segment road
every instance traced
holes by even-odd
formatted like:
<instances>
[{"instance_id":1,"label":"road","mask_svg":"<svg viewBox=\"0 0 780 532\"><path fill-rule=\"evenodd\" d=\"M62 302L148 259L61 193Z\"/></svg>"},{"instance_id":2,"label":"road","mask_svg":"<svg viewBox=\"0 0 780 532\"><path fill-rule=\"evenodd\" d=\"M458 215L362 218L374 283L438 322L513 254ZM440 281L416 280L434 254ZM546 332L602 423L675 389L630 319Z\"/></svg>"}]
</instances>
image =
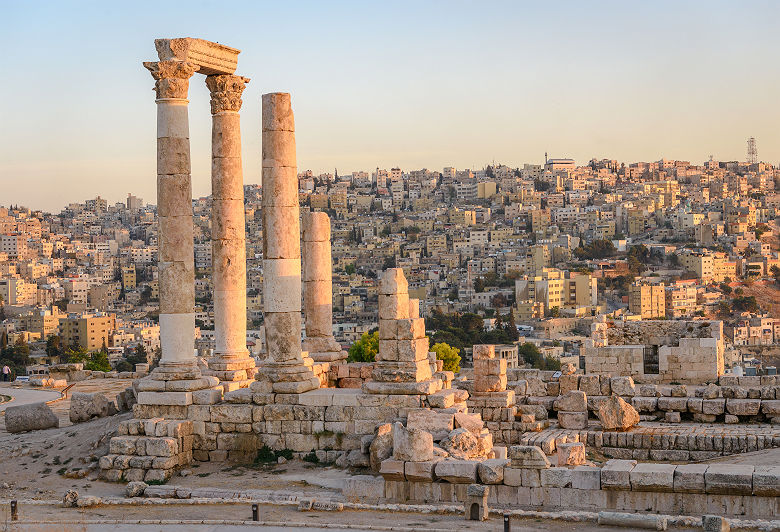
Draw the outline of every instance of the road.
<instances>
[{"instance_id":1,"label":"road","mask_svg":"<svg viewBox=\"0 0 780 532\"><path fill-rule=\"evenodd\" d=\"M56 399L60 397L60 392L55 391L37 390L24 387L15 387L5 382L0 385L0 394L10 396L14 399L8 402L0 404L0 412L4 411L9 406L15 406L41 402Z\"/></svg>"}]
</instances>

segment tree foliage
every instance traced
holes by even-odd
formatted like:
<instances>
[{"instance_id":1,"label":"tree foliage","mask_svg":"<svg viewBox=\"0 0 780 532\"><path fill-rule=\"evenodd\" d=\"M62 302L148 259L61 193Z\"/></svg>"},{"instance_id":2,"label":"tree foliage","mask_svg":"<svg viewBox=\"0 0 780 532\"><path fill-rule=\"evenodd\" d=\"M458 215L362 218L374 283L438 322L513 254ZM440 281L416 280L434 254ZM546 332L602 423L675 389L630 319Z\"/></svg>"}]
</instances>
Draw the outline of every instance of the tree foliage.
<instances>
[{"instance_id":1,"label":"tree foliage","mask_svg":"<svg viewBox=\"0 0 780 532\"><path fill-rule=\"evenodd\" d=\"M451 371L457 373L460 371L460 364L461 358L459 354L460 350L449 345L449 344L442 342L433 344L431 351L435 352L437 359L443 361L443 367L444 371Z\"/></svg>"},{"instance_id":2,"label":"tree foliage","mask_svg":"<svg viewBox=\"0 0 780 532\"><path fill-rule=\"evenodd\" d=\"M526 342L518 346L518 356L524 360L526 364L530 364L534 368L542 370L560 370L561 365L559 361L549 356L544 356L534 344Z\"/></svg>"},{"instance_id":3,"label":"tree foliage","mask_svg":"<svg viewBox=\"0 0 780 532\"><path fill-rule=\"evenodd\" d=\"M574 254L581 259L600 259L613 256L617 251L616 249L610 240L596 240L592 242L574 249Z\"/></svg>"},{"instance_id":4,"label":"tree foliage","mask_svg":"<svg viewBox=\"0 0 780 532\"><path fill-rule=\"evenodd\" d=\"M379 336L378 330L370 334L366 332L362 334L361 339L352 344L348 351L348 362L374 362L377 352L378 354Z\"/></svg>"}]
</instances>

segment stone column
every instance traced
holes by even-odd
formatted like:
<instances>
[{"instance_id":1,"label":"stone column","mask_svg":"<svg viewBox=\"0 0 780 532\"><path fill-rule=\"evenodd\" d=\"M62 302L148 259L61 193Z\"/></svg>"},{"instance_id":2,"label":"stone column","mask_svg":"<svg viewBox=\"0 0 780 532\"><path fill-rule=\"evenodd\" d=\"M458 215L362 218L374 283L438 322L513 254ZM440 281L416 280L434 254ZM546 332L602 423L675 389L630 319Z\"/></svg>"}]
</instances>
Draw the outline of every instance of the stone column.
<instances>
[{"instance_id":1,"label":"stone column","mask_svg":"<svg viewBox=\"0 0 780 532\"><path fill-rule=\"evenodd\" d=\"M335 340L332 330L332 266L330 234L330 220L327 214L322 212L304 212L302 217L303 255L304 311L306 337L302 346L316 362L330 362L345 359L347 354Z\"/></svg>"},{"instance_id":2,"label":"stone column","mask_svg":"<svg viewBox=\"0 0 780 532\"><path fill-rule=\"evenodd\" d=\"M196 379L201 375L196 363L194 344L195 319L194 308L194 262L192 204L188 115L188 80L199 67L187 62L173 60L143 63L157 81L155 85L157 109L157 171L159 234L159 271L161 361L154 373L165 380Z\"/></svg>"},{"instance_id":3,"label":"stone column","mask_svg":"<svg viewBox=\"0 0 780 532\"><path fill-rule=\"evenodd\" d=\"M211 95L212 134L212 251L216 350L208 363L212 375L219 377L227 391L248 386L255 373L255 364L246 347L246 255L244 201L239 110L242 104L241 95L249 79L234 75L210 75L205 78Z\"/></svg>"},{"instance_id":4,"label":"stone column","mask_svg":"<svg viewBox=\"0 0 780 532\"><path fill-rule=\"evenodd\" d=\"M311 368L313 361L301 349L301 284L300 221L294 123L289 93L270 93L262 96L262 175L263 273L264 277L263 298L267 356L257 372L257 382L252 385L253 391L269 393L301 393L319 387L319 379L315 377Z\"/></svg>"}]
</instances>

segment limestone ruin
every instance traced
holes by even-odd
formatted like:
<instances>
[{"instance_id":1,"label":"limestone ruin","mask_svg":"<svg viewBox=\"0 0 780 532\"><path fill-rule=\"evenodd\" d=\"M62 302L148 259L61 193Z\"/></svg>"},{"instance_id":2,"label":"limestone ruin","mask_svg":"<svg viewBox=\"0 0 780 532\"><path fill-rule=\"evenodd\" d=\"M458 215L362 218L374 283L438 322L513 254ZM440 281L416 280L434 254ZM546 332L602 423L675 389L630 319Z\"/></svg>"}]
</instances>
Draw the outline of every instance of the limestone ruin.
<instances>
[{"instance_id":1,"label":"limestone ruin","mask_svg":"<svg viewBox=\"0 0 780 532\"><path fill-rule=\"evenodd\" d=\"M238 50L196 39L156 40L159 62L144 63L156 81L158 120L158 204L160 219L160 319L163 357L157 370L135 382L134 419L123 422L100 466L104 479L162 481L191 461L246 460L264 446L343 465L369 468L381 475L379 491L387 501L466 502L468 519L486 519L487 504L639 510L695 505L704 495L723 505L726 489L738 494L746 515L765 516L776 510L780 471L760 468L636 463L641 460L688 461L780 446L780 380L776 376L724 377L721 322L594 322L592 339L585 350L586 374L577 374L573 365L560 372L512 368L495 355L495 345L474 345L474 376L455 378L430 351L425 325L401 268L386 269L379 283L379 351L373 364L346 364L344 351L333 338L330 221L324 213L299 212L294 118L289 93L262 95L262 142L263 303L267 353L258 364L246 351L246 268L239 112L247 78L235 75ZM194 352L194 295L192 219L187 98L190 77L197 72L204 74L212 99L212 181L216 348L202 372ZM612 458L601 468L588 461L588 447ZM655 492L653 501L638 495L616 499L610 491ZM755 421L734 432L709 423Z\"/></svg>"}]
</instances>

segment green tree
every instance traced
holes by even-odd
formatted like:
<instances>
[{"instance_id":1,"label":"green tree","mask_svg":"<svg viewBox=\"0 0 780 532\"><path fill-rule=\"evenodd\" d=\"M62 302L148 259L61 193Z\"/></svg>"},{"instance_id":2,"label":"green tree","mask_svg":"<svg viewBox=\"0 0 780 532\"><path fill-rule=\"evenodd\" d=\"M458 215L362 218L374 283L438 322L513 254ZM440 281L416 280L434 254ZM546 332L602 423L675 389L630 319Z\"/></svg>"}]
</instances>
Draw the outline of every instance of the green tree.
<instances>
[{"instance_id":1,"label":"green tree","mask_svg":"<svg viewBox=\"0 0 780 532\"><path fill-rule=\"evenodd\" d=\"M363 333L360 340L356 341L348 350L348 362L374 362L377 352L378 354L379 338L379 334L377 330L371 334L367 333Z\"/></svg>"},{"instance_id":2,"label":"green tree","mask_svg":"<svg viewBox=\"0 0 780 532\"><path fill-rule=\"evenodd\" d=\"M52 335L47 338L46 351L46 355L51 358L60 357L63 355L63 351L60 337L57 335Z\"/></svg>"},{"instance_id":3,"label":"green tree","mask_svg":"<svg viewBox=\"0 0 780 532\"><path fill-rule=\"evenodd\" d=\"M107 351L102 349L95 352L90 355L88 361L85 363L84 368L86 370L108 372L112 369L109 362Z\"/></svg>"},{"instance_id":4,"label":"green tree","mask_svg":"<svg viewBox=\"0 0 780 532\"><path fill-rule=\"evenodd\" d=\"M433 344L430 350L436 353L436 358L443 361L443 370L458 373L460 369L460 364L461 358L459 354L459 349L452 347L448 344L443 342Z\"/></svg>"},{"instance_id":5,"label":"green tree","mask_svg":"<svg viewBox=\"0 0 780 532\"><path fill-rule=\"evenodd\" d=\"M133 366L137 364L144 364L148 363L148 355L144 345L139 343L132 352L128 354L125 358L127 362Z\"/></svg>"},{"instance_id":6,"label":"green tree","mask_svg":"<svg viewBox=\"0 0 780 532\"><path fill-rule=\"evenodd\" d=\"M355 274L356 270L356 268L355 264L349 264L345 265L344 270L347 275L351 275Z\"/></svg>"}]
</instances>

